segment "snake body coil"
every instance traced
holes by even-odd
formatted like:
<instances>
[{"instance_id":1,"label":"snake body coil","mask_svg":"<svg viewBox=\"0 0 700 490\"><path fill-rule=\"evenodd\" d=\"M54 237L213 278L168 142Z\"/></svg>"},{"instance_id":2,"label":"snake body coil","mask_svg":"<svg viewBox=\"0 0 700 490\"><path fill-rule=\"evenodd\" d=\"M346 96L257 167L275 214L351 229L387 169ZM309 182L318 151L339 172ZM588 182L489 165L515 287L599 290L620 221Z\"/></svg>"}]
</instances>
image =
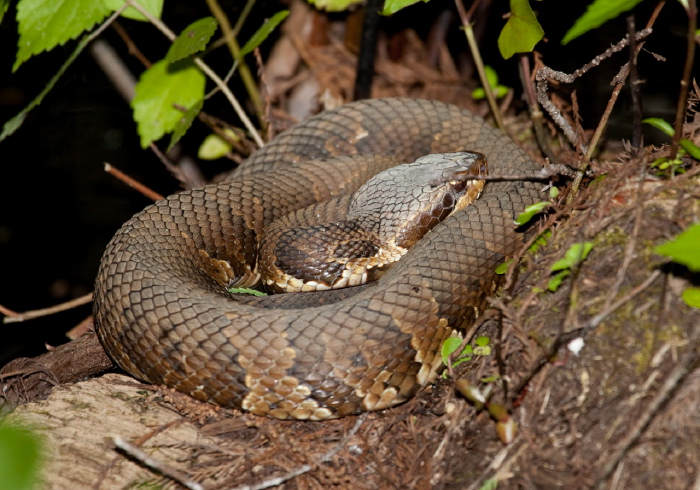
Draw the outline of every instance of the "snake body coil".
<instances>
[{"instance_id":1,"label":"snake body coil","mask_svg":"<svg viewBox=\"0 0 700 490\"><path fill-rule=\"evenodd\" d=\"M301 207L333 197L339 189L356 188L380 167L430 154L472 150L486 155L491 174L520 173L537 170L537 166L507 137L467 111L442 103L410 99L380 99L353 103L318 115L282 134L252 156L224 182L177 194L151 205L124 224L106 248L96 282L94 311L98 335L108 354L129 374L155 384L164 384L202 400L273 417L320 420L390 407L411 397L419 387L433 381L441 364L440 347L455 329L467 328L475 319L495 285L495 269L523 243L523 234L514 229L513 219L526 206L543 198L535 184L524 182L489 183L478 201L441 222L375 284L339 292L281 294L260 300L233 298L223 286L253 273L246 261L255 260L257 237L265 223Z\"/></svg>"}]
</instances>

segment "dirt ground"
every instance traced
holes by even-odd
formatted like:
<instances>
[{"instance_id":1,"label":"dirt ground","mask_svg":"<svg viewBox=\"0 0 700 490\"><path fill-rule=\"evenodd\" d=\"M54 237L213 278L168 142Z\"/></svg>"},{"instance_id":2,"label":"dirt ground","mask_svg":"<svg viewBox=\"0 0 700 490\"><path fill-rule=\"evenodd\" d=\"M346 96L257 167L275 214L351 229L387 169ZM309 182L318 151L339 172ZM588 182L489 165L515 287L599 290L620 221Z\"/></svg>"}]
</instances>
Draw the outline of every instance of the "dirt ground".
<instances>
[{"instance_id":1,"label":"dirt ground","mask_svg":"<svg viewBox=\"0 0 700 490\"><path fill-rule=\"evenodd\" d=\"M600 156L592 168L605 178L590 179L570 204L566 185L538 227L553 234L536 252L523 251L521 261L504 276L504 285L473 335L491 338L492 352L457 366L453 377L439 381L402 406L376 413L321 423L275 421L201 404L171 391L144 385L118 373L56 388L48 399L20 406L10 417L36 427L47 439L48 457L42 478L50 488L200 488L378 489L608 488L700 489L700 310L689 308L681 299L682 290L699 279L652 252L655 246L678 234L700 216L699 164L685 164L685 173L656 175L649 165L659 155L651 150L632 158L621 148ZM380 60L376 96L404 95L460 101L466 96L447 67L431 71L418 61L398 64ZM351 62L338 46L302 52L315 84L341 99L348 96ZM492 404L505 407L518 433L507 446L500 439L495 419L454 391L455 378L480 390L493 390ZM550 268L574 243L592 242L591 253L555 291L549 291ZM529 123L510 117L508 125L513 136L528 139ZM114 449L122 440L130 444L126 449ZM533 147L533 157L542 160Z\"/></svg>"}]
</instances>

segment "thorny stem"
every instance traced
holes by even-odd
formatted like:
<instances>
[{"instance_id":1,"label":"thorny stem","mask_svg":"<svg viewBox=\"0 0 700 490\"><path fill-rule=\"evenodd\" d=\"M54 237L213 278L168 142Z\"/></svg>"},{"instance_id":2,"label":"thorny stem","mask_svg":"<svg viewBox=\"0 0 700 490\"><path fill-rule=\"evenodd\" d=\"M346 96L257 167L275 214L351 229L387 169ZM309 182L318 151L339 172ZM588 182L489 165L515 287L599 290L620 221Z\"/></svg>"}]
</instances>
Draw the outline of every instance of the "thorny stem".
<instances>
[{"instance_id":1,"label":"thorny stem","mask_svg":"<svg viewBox=\"0 0 700 490\"><path fill-rule=\"evenodd\" d=\"M696 0L688 0L687 5L688 24L687 41L687 48L685 64L683 75L680 83L681 87L677 105L675 125L675 132L670 149L670 155L672 159L676 154L679 142L681 138L683 126L685 119L690 79L693 66L695 49L695 33L697 25L697 5Z\"/></svg>"},{"instance_id":2,"label":"thorny stem","mask_svg":"<svg viewBox=\"0 0 700 490\"><path fill-rule=\"evenodd\" d=\"M469 47L490 107L492 113L497 127L505 132L504 125L492 90L485 73L484 66L473 31L471 24L471 14L475 9L480 0L476 0L468 14L465 10L462 0L455 0L455 4L459 13Z\"/></svg>"},{"instance_id":3,"label":"thorny stem","mask_svg":"<svg viewBox=\"0 0 700 490\"><path fill-rule=\"evenodd\" d=\"M236 113L259 147L263 147L264 143L257 130L252 123L238 101L229 88L223 81L204 61L195 56L194 62L221 90L226 97ZM161 20L156 18L139 4L136 0L125 0L128 4L132 6L143 15L172 42L177 37Z\"/></svg>"}]
</instances>

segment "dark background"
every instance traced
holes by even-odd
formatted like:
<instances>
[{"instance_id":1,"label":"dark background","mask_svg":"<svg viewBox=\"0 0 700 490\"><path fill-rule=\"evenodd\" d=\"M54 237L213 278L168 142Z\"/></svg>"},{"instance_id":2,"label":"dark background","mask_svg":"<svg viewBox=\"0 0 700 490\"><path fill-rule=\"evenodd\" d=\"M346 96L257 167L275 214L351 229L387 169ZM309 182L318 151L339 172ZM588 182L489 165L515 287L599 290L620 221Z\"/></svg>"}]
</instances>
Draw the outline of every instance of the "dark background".
<instances>
[{"instance_id":1,"label":"dark background","mask_svg":"<svg viewBox=\"0 0 700 490\"><path fill-rule=\"evenodd\" d=\"M0 145L0 304L16 311L44 308L91 292L103 248L120 225L150 201L103 172L103 162L108 162L164 195L177 190L178 185L152 153L140 149L130 108L120 97L86 50L19 130ZM657 116L672 122L685 49L685 13L677 2L667 3L646 48L667 58L663 63L644 52L639 60L646 117ZM547 64L566 73L574 70L622 38L626 32L624 16L563 47L558 42L574 20L584 12L586 2L545 1L533 3L548 40L537 45ZM7 121L35 97L75 47L75 41L30 59L12 75L17 40L14 4L0 26L0 123ZM17 356L43 353L45 343L56 345L66 341L65 332L91 313L89 305L75 310L32 321L0 326L0 365ZM572 87L577 90L585 129L596 125L611 92L609 82L627 56L620 53ZM475 19L483 28L480 43L485 63L495 67L505 85L519 87L514 60L501 60L496 43L508 2L494 2L487 15ZM383 27L391 31L411 26L423 36L442 9L452 9L452 2L434 1L428 4L420 3L383 22ZM123 19L122 24L151 61L161 59L169 45L162 35L150 25ZM209 13L204 2L170 1L166 3L162 20L176 32ZM615 140L631 138L629 99L626 89L614 113L608 137ZM261 25L263 19L285 7L281 2L258 1L240 37L243 42ZM137 75L143 70L111 28L102 37L116 49ZM204 106L207 111L236 124L231 108L219 95ZM183 151L193 156L207 129L197 122L183 142ZM448 42L458 60L467 49L463 34L454 23ZM225 73L231 61L223 48L206 59L220 73ZM638 30L643 26L656 3L644 1L635 11ZM221 1L233 21L243 1ZM228 162L201 163L208 175L224 170ZM244 100L244 92L234 81L233 90ZM263 57L272 43L271 39L264 44Z\"/></svg>"}]
</instances>

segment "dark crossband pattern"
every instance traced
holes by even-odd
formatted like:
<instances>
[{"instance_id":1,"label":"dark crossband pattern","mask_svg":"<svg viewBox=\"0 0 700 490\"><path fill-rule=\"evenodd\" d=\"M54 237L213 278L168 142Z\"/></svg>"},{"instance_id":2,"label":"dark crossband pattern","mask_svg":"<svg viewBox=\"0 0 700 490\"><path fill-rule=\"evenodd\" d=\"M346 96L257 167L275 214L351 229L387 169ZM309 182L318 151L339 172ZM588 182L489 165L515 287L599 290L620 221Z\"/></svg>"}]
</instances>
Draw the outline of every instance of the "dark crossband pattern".
<instances>
[{"instance_id":1,"label":"dark crossband pattern","mask_svg":"<svg viewBox=\"0 0 700 490\"><path fill-rule=\"evenodd\" d=\"M324 419L391 407L410 398L418 388L433 381L441 365L440 348L445 338L472 324L484 307L497 279L494 270L524 242L525 234L514 227L513 219L525 206L545 198L536 184L524 182L488 182L480 199L437 225L373 286L354 288L325 301L323 292L280 295L263 300L237 299L223 288L232 281L256 280L257 242L264 225L293 211L358 187L384 163L409 162L429 153L472 151L486 155L490 174L527 173L538 168L520 148L472 113L442 103L409 99L380 99L354 103L320 114L277 137L254 155L225 182L169 196L138 213L119 230L106 249L96 281L94 309L98 335L109 355L128 373L151 383L171 386L198 399L277 418ZM286 172L284 179L266 173L270 170ZM343 159L342 155L361 155L367 158Z\"/></svg>"}]
</instances>

